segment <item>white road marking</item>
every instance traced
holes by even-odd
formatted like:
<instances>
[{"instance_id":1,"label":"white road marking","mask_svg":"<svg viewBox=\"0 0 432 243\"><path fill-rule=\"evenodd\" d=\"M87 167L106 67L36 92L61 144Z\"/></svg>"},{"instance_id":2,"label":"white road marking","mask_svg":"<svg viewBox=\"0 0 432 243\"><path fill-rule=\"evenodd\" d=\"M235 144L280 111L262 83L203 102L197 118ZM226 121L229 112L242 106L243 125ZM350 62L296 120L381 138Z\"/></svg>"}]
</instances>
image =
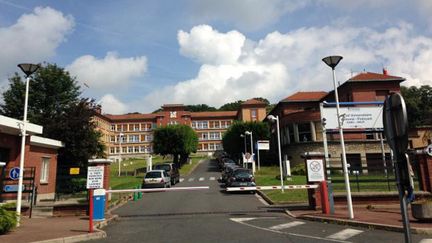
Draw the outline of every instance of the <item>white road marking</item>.
<instances>
[{"instance_id":1,"label":"white road marking","mask_svg":"<svg viewBox=\"0 0 432 243\"><path fill-rule=\"evenodd\" d=\"M189 182L194 181L195 178L189 178L188 180Z\"/></svg>"},{"instance_id":2,"label":"white road marking","mask_svg":"<svg viewBox=\"0 0 432 243\"><path fill-rule=\"evenodd\" d=\"M200 177L199 180L200 181L204 181L205 178L204 177Z\"/></svg>"},{"instance_id":3,"label":"white road marking","mask_svg":"<svg viewBox=\"0 0 432 243\"><path fill-rule=\"evenodd\" d=\"M180 180L178 181L183 182L184 180L184 178L180 178Z\"/></svg>"},{"instance_id":4,"label":"white road marking","mask_svg":"<svg viewBox=\"0 0 432 243\"><path fill-rule=\"evenodd\" d=\"M334 239L325 238L299 234L287 232L274 230L267 228L256 226L248 223L246 222L255 218L231 218L231 220L240 224L258 229L280 234L289 235L306 238L318 240L323 241L333 242L350 243L349 241Z\"/></svg>"},{"instance_id":5,"label":"white road marking","mask_svg":"<svg viewBox=\"0 0 432 243\"><path fill-rule=\"evenodd\" d=\"M418 243L432 243L432 239L423 239Z\"/></svg>"},{"instance_id":6,"label":"white road marking","mask_svg":"<svg viewBox=\"0 0 432 243\"><path fill-rule=\"evenodd\" d=\"M217 178L213 177L210 177L209 180L211 181L213 181Z\"/></svg>"},{"instance_id":7,"label":"white road marking","mask_svg":"<svg viewBox=\"0 0 432 243\"><path fill-rule=\"evenodd\" d=\"M305 224L304 222L298 221L295 221L291 222L283 224L273 226L268 229L276 230L280 230L289 228L294 227L296 226Z\"/></svg>"},{"instance_id":8,"label":"white road marking","mask_svg":"<svg viewBox=\"0 0 432 243\"><path fill-rule=\"evenodd\" d=\"M229 219L235 222L243 222L253 220L257 218L231 218Z\"/></svg>"},{"instance_id":9,"label":"white road marking","mask_svg":"<svg viewBox=\"0 0 432 243\"><path fill-rule=\"evenodd\" d=\"M330 239L342 240L346 240L350 238L363 232L364 231L353 229L345 229L329 236L326 237Z\"/></svg>"},{"instance_id":10,"label":"white road marking","mask_svg":"<svg viewBox=\"0 0 432 243\"><path fill-rule=\"evenodd\" d=\"M269 206L269 203L262 198L257 192L255 195L255 197L257 197L260 202L267 206Z\"/></svg>"}]
</instances>

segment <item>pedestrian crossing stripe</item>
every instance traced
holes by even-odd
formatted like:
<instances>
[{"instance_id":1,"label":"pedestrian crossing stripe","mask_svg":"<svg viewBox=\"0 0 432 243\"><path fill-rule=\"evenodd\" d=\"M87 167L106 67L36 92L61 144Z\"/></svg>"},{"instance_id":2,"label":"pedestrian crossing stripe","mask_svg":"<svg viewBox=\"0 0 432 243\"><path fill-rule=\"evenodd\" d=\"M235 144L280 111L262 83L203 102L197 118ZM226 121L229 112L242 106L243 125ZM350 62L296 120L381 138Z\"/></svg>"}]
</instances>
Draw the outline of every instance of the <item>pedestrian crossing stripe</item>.
<instances>
[{"instance_id":1,"label":"pedestrian crossing stripe","mask_svg":"<svg viewBox=\"0 0 432 243\"><path fill-rule=\"evenodd\" d=\"M215 177L210 177L209 179L210 181L214 181L215 179Z\"/></svg>"},{"instance_id":2,"label":"pedestrian crossing stripe","mask_svg":"<svg viewBox=\"0 0 432 243\"><path fill-rule=\"evenodd\" d=\"M329 236L326 237L330 239L341 240L345 240L350 238L363 232L364 231L353 229L345 229Z\"/></svg>"},{"instance_id":3,"label":"pedestrian crossing stripe","mask_svg":"<svg viewBox=\"0 0 432 243\"><path fill-rule=\"evenodd\" d=\"M294 227L296 226L305 224L304 222L298 221L295 221L291 222L283 224L273 226L268 229L276 230L280 230L289 228Z\"/></svg>"},{"instance_id":4,"label":"pedestrian crossing stripe","mask_svg":"<svg viewBox=\"0 0 432 243\"><path fill-rule=\"evenodd\" d=\"M194 178L189 178L188 180L189 182L194 181Z\"/></svg>"},{"instance_id":5,"label":"pedestrian crossing stripe","mask_svg":"<svg viewBox=\"0 0 432 243\"><path fill-rule=\"evenodd\" d=\"M200 181L204 181L205 178L204 177L200 177L199 180Z\"/></svg>"}]
</instances>

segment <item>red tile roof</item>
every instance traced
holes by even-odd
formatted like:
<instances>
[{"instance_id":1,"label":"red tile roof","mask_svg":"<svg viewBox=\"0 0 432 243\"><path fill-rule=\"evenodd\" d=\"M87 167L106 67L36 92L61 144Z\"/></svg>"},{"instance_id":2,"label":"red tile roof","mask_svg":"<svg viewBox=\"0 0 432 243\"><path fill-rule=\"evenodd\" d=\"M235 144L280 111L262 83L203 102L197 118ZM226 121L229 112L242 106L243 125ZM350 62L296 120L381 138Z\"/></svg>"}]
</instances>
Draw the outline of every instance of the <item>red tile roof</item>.
<instances>
[{"instance_id":1,"label":"red tile roof","mask_svg":"<svg viewBox=\"0 0 432 243\"><path fill-rule=\"evenodd\" d=\"M386 75L377 73L367 72L363 72L349 79L348 82L365 81L403 81L406 79L401 77L396 76Z\"/></svg>"},{"instance_id":2,"label":"red tile roof","mask_svg":"<svg viewBox=\"0 0 432 243\"><path fill-rule=\"evenodd\" d=\"M255 99L250 99L245 101L240 105L266 105L266 103L262 101Z\"/></svg>"},{"instance_id":3,"label":"red tile roof","mask_svg":"<svg viewBox=\"0 0 432 243\"><path fill-rule=\"evenodd\" d=\"M327 95L327 92L321 91L315 91L311 92L298 92L290 96L289 96L282 100L282 101L289 102L293 102L317 101L321 100L321 99Z\"/></svg>"},{"instance_id":4,"label":"red tile roof","mask_svg":"<svg viewBox=\"0 0 432 243\"><path fill-rule=\"evenodd\" d=\"M191 117L195 118L202 117L236 117L237 115L237 111L212 111L210 112L193 112L191 113Z\"/></svg>"},{"instance_id":5,"label":"red tile roof","mask_svg":"<svg viewBox=\"0 0 432 243\"><path fill-rule=\"evenodd\" d=\"M147 119L153 119L155 118L157 114L145 114L137 113L133 113L131 114L114 115L108 114L104 114L105 117L112 120L130 120Z\"/></svg>"}]
</instances>

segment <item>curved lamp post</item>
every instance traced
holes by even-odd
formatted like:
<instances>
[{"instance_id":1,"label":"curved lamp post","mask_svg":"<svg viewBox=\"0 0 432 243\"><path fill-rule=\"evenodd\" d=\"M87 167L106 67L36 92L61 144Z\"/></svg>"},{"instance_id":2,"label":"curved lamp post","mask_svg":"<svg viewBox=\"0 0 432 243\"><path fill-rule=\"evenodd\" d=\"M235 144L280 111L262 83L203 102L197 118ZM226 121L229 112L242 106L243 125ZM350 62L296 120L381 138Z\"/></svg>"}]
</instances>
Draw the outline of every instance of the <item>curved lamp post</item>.
<instances>
[{"instance_id":1,"label":"curved lamp post","mask_svg":"<svg viewBox=\"0 0 432 243\"><path fill-rule=\"evenodd\" d=\"M347 195L347 201L349 214L349 218L352 219L354 218L353 208L352 203L350 186L348 169L346 155L344 140L343 130L341 122L341 119L339 103L338 92L336 83L336 79L335 68L338 64L343 58L342 56L329 56L322 59L322 61L332 68L335 97L337 114L338 127L339 127L340 142L342 150L342 160L344 173L344 177Z\"/></svg>"},{"instance_id":2,"label":"curved lamp post","mask_svg":"<svg viewBox=\"0 0 432 243\"><path fill-rule=\"evenodd\" d=\"M17 201L16 210L18 222L17 224L19 227L20 221L21 208L22 200L23 178L24 164L25 152L26 130L27 119L28 101L29 85L30 81L30 77L33 73L37 71L40 66L37 64L25 63L16 65L25 73L26 77L26 81L25 100L24 107L23 122L21 125L21 137L22 135L21 144L21 149L20 160L19 169L20 167L19 174L18 188L17 197Z\"/></svg>"},{"instance_id":3,"label":"curved lamp post","mask_svg":"<svg viewBox=\"0 0 432 243\"><path fill-rule=\"evenodd\" d=\"M279 118L278 116L268 115L267 118L270 122L276 122L277 128L277 132L278 150L279 164L280 168L280 172L281 190L283 194L284 192L284 183L282 166L281 151L280 139L279 122Z\"/></svg>"},{"instance_id":4,"label":"curved lamp post","mask_svg":"<svg viewBox=\"0 0 432 243\"><path fill-rule=\"evenodd\" d=\"M121 175L121 170L122 154L122 143L124 135L125 134L121 133L119 135L119 145L120 149L119 154L119 158L118 173L119 178Z\"/></svg>"},{"instance_id":5,"label":"curved lamp post","mask_svg":"<svg viewBox=\"0 0 432 243\"><path fill-rule=\"evenodd\" d=\"M246 155L247 150L246 143L246 138L245 134L240 134L240 138L241 136L244 140L244 152Z\"/></svg>"}]
</instances>

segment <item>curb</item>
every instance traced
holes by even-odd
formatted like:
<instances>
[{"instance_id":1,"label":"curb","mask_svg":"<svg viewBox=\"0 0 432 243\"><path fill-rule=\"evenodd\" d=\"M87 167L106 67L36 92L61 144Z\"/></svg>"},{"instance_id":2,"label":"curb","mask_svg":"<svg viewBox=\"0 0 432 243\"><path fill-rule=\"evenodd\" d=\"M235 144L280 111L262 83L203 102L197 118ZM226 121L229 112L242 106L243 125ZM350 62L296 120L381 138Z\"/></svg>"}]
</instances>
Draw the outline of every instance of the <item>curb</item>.
<instances>
[{"instance_id":1,"label":"curb","mask_svg":"<svg viewBox=\"0 0 432 243\"><path fill-rule=\"evenodd\" d=\"M274 202L264 193L260 190L255 191L270 205L274 205Z\"/></svg>"},{"instance_id":2,"label":"curb","mask_svg":"<svg viewBox=\"0 0 432 243\"><path fill-rule=\"evenodd\" d=\"M110 215L107 219L100 222L96 222L95 224L95 228L98 229L100 229L106 227L110 222L115 221L119 219L119 216L117 215Z\"/></svg>"},{"instance_id":3,"label":"curb","mask_svg":"<svg viewBox=\"0 0 432 243\"><path fill-rule=\"evenodd\" d=\"M41 241L37 241L34 243L69 243L85 241L99 239L106 238L106 236L107 236L105 232L101 230L95 230L98 232L84 234L80 235L65 237L47 240Z\"/></svg>"},{"instance_id":4,"label":"curb","mask_svg":"<svg viewBox=\"0 0 432 243\"><path fill-rule=\"evenodd\" d=\"M207 159L201 159L201 161L200 159L196 165L194 165L194 166L188 173L183 176L189 176L198 166L199 165L204 161Z\"/></svg>"},{"instance_id":5,"label":"curb","mask_svg":"<svg viewBox=\"0 0 432 243\"><path fill-rule=\"evenodd\" d=\"M351 220L341 219L328 218L326 217L306 215L299 215L301 216L296 216L296 218L310 221L323 222L335 224L346 225L361 227L390 231L399 232L404 232L404 230L402 226L397 226L384 224L364 222ZM432 229L426 228L415 228L411 227L411 231L412 233L421 234L432 235Z\"/></svg>"}]
</instances>

